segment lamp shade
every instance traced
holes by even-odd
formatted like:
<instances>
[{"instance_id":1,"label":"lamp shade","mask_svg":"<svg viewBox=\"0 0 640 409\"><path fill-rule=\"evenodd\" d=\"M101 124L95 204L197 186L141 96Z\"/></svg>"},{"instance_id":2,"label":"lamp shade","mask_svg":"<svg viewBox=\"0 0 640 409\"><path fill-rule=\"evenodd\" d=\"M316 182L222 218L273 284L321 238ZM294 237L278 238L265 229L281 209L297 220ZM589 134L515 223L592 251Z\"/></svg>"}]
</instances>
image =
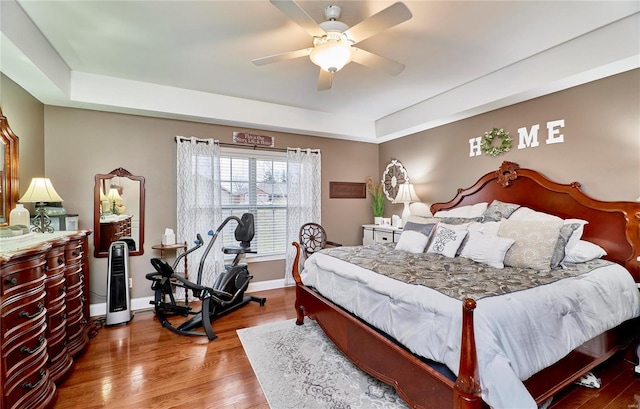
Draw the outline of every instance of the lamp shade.
<instances>
[{"instance_id":1,"label":"lamp shade","mask_svg":"<svg viewBox=\"0 0 640 409\"><path fill-rule=\"evenodd\" d=\"M311 52L310 58L313 63L319 66L324 70L331 73L334 73L338 71L351 61L352 55L352 49L349 43L341 41L329 41L322 44L317 44Z\"/></svg>"},{"instance_id":2,"label":"lamp shade","mask_svg":"<svg viewBox=\"0 0 640 409\"><path fill-rule=\"evenodd\" d=\"M33 178L26 192L19 201L20 202L28 203L47 202L62 202L63 200L55 190L49 178Z\"/></svg>"},{"instance_id":3,"label":"lamp shade","mask_svg":"<svg viewBox=\"0 0 640 409\"><path fill-rule=\"evenodd\" d=\"M396 197L393 202L396 203L408 203L421 201L415 192L413 184L408 183L404 183L399 185L398 193Z\"/></svg>"},{"instance_id":4,"label":"lamp shade","mask_svg":"<svg viewBox=\"0 0 640 409\"><path fill-rule=\"evenodd\" d=\"M120 196L118 191L117 188L110 188L107 198L109 201L122 200L121 196Z\"/></svg>"}]
</instances>

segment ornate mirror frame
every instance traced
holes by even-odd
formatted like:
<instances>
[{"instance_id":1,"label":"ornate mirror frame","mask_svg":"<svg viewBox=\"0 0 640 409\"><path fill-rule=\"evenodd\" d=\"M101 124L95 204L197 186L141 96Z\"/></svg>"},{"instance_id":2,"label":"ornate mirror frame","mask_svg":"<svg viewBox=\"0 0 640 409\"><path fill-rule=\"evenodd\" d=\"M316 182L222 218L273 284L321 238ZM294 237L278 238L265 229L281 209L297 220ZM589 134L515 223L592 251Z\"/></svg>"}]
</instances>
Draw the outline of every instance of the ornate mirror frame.
<instances>
[{"instance_id":1,"label":"ornate mirror frame","mask_svg":"<svg viewBox=\"0 0 640 409\"><path fill-rule=\"evenodd\" d=\"M133 182L139 182L138 215L134 214L133 219L136 215L138 218L136 250L128 252L130 256L135 256L144 254L144 236L145 214L145 179L141 176L135 176L123 168L117 168L107 174L95 174L94 199L94 257L99 258L108 257L108 239L102 236L106 230L101 229L101 224L106 225L102 216L101 210L102 206L101 197L101 187L104 191L107 185L114 178L126 179Z\"/></svg>"},{"instance_id":2,"label":"ornate mirror frame","mask_svg":"<svg viewBox=\"0 0 640 409\"><path fill-rule=\"evenodd\" d=\"M3 144L0 147L0 153L2 153L2 166L0 166L0 224L9 223L9 213L19 199L19 138L12 132L7 119L3 114L0 106L0 142Z\"/></svg>"},{"instance_id":3,"label":"ornate mirror frame","mask_svg":"<svg viewBox=\"0 0 640 409\"><path fill-rule=\"evenodd\" d=\"M384 192L388 200L393 202L398 194L399 186L409 180L407 172L401 163L394 159L387 166L383 174L382 183Z\"/></svg>"}]
</instances>

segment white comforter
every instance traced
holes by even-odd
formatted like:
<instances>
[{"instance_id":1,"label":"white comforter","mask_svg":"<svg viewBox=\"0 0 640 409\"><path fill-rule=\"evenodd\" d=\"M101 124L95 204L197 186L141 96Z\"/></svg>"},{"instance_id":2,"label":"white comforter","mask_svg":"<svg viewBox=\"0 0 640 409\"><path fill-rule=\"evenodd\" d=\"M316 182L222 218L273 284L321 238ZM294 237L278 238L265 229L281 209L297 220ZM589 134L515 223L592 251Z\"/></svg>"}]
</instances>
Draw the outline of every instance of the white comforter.
<instances>
[{"instance_id":1,"label":"white comforter","mask_svg":"<svg viewBox=\"0 0 640 409\"><path fill-rule=\"evenodd\" d=\"M589 339L629 319L640 316L640 295L630 274L621 266L616 264L598 269L586 274L528 290L479 300L474 315L475 337L478 348L478 362L483 399L493 408L537 408L536 404L521 381L557 361ZM383 331L389 334L416 354L445 364L457 375L459 362L461 327L461 302L426 287L406 284L321 253L316 253L306 261L301 277L304 284L315 288L324 296Z\"/></svg>"}]
</instances>

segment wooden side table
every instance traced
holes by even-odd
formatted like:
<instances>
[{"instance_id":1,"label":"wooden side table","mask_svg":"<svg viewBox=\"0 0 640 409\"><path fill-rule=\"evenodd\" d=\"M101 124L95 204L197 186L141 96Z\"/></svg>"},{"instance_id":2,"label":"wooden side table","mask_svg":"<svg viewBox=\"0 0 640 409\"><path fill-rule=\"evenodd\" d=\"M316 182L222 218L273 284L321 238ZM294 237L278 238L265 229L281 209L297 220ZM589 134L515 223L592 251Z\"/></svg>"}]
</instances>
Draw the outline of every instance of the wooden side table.
<instances>
[{"instance_id":1,"label":"wooden side table","mask_svg":"<svg viewBox=\"0 0 640 409\"><path fill-rule=\"evenodd\" d=\"M168 245L161 244L152 246L152 249L160 251L161 259L162 261L166 261L165 254L166 250L187 250L187 242L184 243ZM188 256L184 256L184 277L187 281L189 279L188 274ZM185 290L185 304L188 305L189 300L187 287Z\"/></svg>"}]
</instances>

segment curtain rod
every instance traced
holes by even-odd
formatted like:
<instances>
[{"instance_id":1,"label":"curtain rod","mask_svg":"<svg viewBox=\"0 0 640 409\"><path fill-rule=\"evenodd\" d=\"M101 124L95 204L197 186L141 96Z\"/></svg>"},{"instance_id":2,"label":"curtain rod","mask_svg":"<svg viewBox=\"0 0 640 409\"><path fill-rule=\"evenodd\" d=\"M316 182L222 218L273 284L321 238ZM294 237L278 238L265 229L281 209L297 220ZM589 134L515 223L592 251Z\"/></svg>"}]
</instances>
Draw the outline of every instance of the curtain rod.
<instances>
[{"instance_id":1,"label":"curtain rod","mask_svg":"<svg viewBox=\"0 0 640 409\"><path fill-rule=\"evenodd\" d=\"M230 143L220 142L214 139L214 143L217 143L220 147L239 148L244 149L261 150L281 152L295 151L299 149L293 148L286 148L266 147L254 145L245 145ZM176 136L175 139L176 142L190 142L191 138ZM201 139L195 138L195 143L209 143L209 139ZM319 150L315 149L316 150L310 150L310 153L319 153ZM305 148L300 151L306 150Z\"/></svg>"}]
</instances>

